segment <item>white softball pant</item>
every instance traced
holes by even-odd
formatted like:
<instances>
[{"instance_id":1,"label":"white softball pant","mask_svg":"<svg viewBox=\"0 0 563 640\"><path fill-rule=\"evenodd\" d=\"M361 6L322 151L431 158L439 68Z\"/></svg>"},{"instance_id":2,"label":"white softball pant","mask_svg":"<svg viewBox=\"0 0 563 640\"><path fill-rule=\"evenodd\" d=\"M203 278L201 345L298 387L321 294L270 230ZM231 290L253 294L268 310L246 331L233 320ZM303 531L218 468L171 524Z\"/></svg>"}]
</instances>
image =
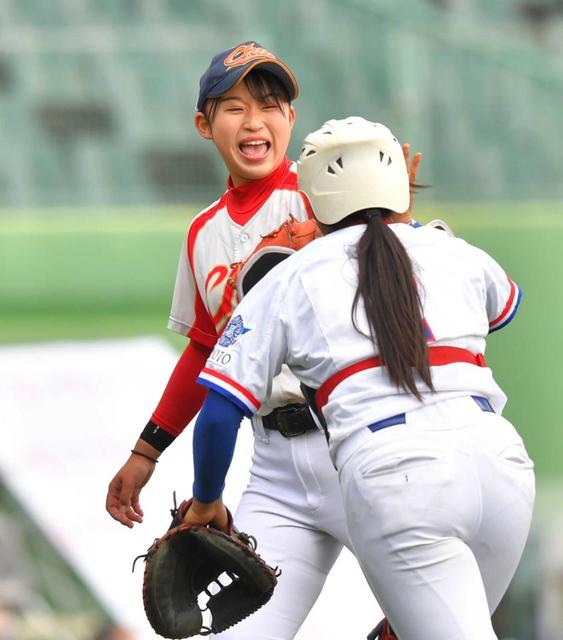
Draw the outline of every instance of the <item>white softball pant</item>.
<instances>
[{"instance_id":1,"label":"white softball pant","mask_svg":"<svg viewBox=\"0 0 563 640\"><path fill-rule=\"evenodd\" d=\"M366 428L350 437L355 439L348 451L354 451L339 471L348 525L353 546L371 588L401 640L491 640L496 638L490 619L516 571L529 532L535 494L533 465L516 430L507 420L493 413L485 412L468 396L435 404L406 414L406 423L373 432Z\"/></svg>"},{"instance_id":2,"label":"white softball pant","mask_svg":"<svg viewBox=\"0 0 563 640\"><path fill-rule=\"evenodd\" d=\"M346 530L346 520L338 475L329 458L326 440L321 432L310 432L288 440L275 431L267 431L266 441L256 438L250 480L234 518L237 527L254 535L258 541L258 553L272 566L280 566L282 573L271 600L256 613L223 633L211 637L223 640L292 640L318 598L330 570L341 552L343 545L351 546ZM347 585L340 606L350 610L346 614L366 616L366 634L383 616L381 609L374 600L371 612L354 612L354 585ZM343 612L326 611L327 630L332 621Z\"/></svg>"}]
</instances>

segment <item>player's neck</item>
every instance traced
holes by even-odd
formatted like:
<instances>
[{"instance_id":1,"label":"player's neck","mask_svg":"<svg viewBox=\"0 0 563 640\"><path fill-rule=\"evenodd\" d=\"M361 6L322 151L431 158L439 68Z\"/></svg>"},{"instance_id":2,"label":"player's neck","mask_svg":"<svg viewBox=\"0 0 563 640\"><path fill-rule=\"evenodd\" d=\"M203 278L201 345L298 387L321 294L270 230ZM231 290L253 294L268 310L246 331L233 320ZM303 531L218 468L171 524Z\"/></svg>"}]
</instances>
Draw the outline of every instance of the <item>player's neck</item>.
<instances>
[{"instance_id":1,"label":"player's neck","mask_svg":"<svg viewBox=\"0 0 563 640\"><path fill-rule=\"evenodd\" d=\"M253 215L260 207L277 187L284 181L291 167L291 162L286 156L275 170L263 178L243 184L239 186L235 187L230 177L228 181L228 190L226 196L229 213L233 217L245 217Z\"/></svg>"},{"instance_id":2,"label":"player's neck","mask_svg":"<svg viewBox=\"0 0 563 640\"><path fill-rule=\"evenodd\" d=\"M231 176L228 177L228 189L243 193L246 192L260 191L265 184L269 184L276 181L288 172L291 161L285 156L282 161L271 173L264 177L259 179L235 185Z\"/></svg>"}]
</instances>

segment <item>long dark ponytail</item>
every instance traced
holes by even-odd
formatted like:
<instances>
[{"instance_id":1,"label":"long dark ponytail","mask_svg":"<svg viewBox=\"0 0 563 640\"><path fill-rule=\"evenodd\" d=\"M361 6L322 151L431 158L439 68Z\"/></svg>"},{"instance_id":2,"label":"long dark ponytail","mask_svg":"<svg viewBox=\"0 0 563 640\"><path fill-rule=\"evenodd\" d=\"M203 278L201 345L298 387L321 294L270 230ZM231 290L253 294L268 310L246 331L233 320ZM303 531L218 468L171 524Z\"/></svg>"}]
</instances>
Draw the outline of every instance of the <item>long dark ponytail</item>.
<instances>
[{"instance_id":1,"label":"long dark ponytail","mask_svg":"<svg viewBox=\"0 0 563 640\"><path fill-rule=\"evenodd\" d=\"M427 355L427 346L424 334L420 297L416 284L411 261L403 245L384 220L392 215L387 209L368 209L350 216L347 222L359 218L367 221L367 227L357 244L357 254L359 278L352 309L352 321L356 330L361 332L357 320L358 305L361 299L364 304L371 338L383 363L387 368L390 379L398 387L410 392L420 400L421 396L415 378L415 371L430 390L434 390Z\"/></svg>"}]
</instances>

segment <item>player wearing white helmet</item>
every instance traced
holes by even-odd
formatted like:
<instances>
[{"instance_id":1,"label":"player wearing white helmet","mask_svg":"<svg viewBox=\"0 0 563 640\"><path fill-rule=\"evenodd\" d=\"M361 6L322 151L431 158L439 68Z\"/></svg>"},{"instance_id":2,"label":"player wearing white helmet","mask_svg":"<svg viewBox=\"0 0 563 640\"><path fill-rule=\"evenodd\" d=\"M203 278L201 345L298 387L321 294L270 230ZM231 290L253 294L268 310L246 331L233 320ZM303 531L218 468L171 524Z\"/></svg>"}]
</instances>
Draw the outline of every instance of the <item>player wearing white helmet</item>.
<instances>
[{"instance_id":1,"label":"player wearing white helmet","mask_svg":"<svg viewBox=\"0 0 563 640\"><path fill-rule=\"evenodd\" d=\"M358 118L329 122L307 137L297 166L300 183L325 234L271 270L237 307L198 380L210 389L194 430L195 499L184 520L198 524L223 521L225 513L221 495L241 418L254 415L269 394L276 376L285 362L302 383L323 421L330 457L339 474L349 534L367 579L400 640L421 640L430 634L435 640L492 640L495 636L490 619L516 570L529 530L535 493L533 465L515 428L500 415L507 399L484 361L486 334L505 326L515 315L520 299L519 289L490 255L438 229L389 223L392 211L406 211L409 200L409 183L400 145L387 127Z\"/></svg>"}]
</instances>

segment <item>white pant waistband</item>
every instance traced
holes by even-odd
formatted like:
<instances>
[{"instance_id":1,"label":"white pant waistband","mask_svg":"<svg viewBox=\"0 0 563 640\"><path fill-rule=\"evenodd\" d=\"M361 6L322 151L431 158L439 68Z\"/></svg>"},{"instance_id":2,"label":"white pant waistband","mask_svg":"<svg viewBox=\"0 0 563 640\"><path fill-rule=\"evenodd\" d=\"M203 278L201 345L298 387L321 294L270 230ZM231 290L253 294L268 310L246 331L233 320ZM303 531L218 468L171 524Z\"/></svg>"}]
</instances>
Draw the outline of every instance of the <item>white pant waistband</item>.
<instances>
[{"instance_id":1,"label":"white pant waistband","mask_svg":"<svg viewBox=\"0 0 563 640\"><path fill-rule=\"evenodd\" d=\"M394 428L398 425L409 427L409 425L423 427L431 427L435 429L461 427L471 424L482 415L483 411L490 411L483 404L476 401L473 396L469 395L438 401L400 415L404 415L404 419L399 422L392 422L388 428ZM360 428L349 436L339 446L335 453L335 464L337 469L341 469L344 464L357 448L367 441L377 437L378 429L371 430L369 424Z\"/></svg>"}]
</instances>

